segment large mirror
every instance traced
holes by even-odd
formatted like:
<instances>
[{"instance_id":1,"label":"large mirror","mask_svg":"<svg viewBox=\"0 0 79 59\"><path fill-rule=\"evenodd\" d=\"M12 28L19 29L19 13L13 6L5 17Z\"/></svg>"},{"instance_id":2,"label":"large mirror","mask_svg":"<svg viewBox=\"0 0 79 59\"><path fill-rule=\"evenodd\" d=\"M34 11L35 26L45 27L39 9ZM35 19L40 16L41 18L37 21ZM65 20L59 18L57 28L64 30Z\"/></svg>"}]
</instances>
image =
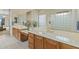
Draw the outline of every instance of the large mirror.
<instances>
[{"instance_id":1,"label":"large mirror","mask_svg":"<svg viewBox=\"0 0 79 59\"><path fill-rule=\"evenodd\" d=\"M70 9L64 10L62 9L61 11L57 10L57 12L55 9L55 12L50 14L48 15L50 15L48 20L48 24L51 24L47 26L50 27L50 30L56 30L67 31L74 32L78 32L79 25L78 16L78 10L68 10ZM52 12L54 11L53 9Z\"/></svg>"},{"instance_id":2,"label":"large mirror","mask_svg":"<svg viewBox=\"0 0 79 59\"><path fill-rule=\"evenodd\" d=\"M59 12L55 14L53 14L50 16L52 28L58 30L62 30L73 31L74 30L73 27L73 23L74 25L72 17L72 12L70 11L65 11L63 12Z\"/></svg>"},{"instance_id":3,"label":"large mirror","mask_svg":"<svg viewBox=\"0 0 79 59\"><path fill-rule=\"evenodd\" d=\"M28 18L33 22L31 22L31 27L36 28L42 31L46 31L57 30L65 31L74 32L79 32L79 19L78 14L79 16L79 10L75 9L77 10L71 9L34 9L36 10L32 10L31 13L31 17ZM31 18L32 19L30 19L30 18Z\"/></svg>"}]
</instances>

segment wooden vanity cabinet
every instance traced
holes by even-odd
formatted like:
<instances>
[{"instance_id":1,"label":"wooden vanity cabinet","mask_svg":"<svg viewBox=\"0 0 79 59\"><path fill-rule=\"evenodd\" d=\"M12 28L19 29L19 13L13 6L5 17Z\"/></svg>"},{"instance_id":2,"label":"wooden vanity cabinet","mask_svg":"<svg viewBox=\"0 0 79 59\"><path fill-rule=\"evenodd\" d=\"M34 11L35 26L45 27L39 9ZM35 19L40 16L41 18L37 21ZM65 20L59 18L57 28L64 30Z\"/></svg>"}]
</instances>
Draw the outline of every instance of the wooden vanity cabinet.
<instances>
[{"instance_id":1,"label":"wooden vanity cabinet","mask_svg":"<svg viewBox=\"0 0 79 59\"><path fill-rule=\"evenodd\" d=\"M19 41L21 36L20 34L20 30L18 28L16 31L16 37Z\"/></svg>"},{"instance_id":2,"label":"wooden vanity cabinet","mask_svg":"<svg viewBox=\"0 0 79 59\"><path fill-rule=\"evenodd\" d=\"M12 29L13 36L20 40L20 30L15 28Z\"/></svg>"},{"instance_id":3,"label":"wooden vanity cabinet","mask_svg":"<svg viewBox=\"0 0 79 59\"><path fill-rule=\"evenodd\" d=\"M18 39L20 39L20 30L15 28L12 29L13 36L14 36Z\"/></svg>"},{"instance_id":4,"label":"wooden vanity cabinet","mask_svg":"<svg viewBox=\"0 0 79 59\"><path fill-rule=\"evenodd\" d=\"M28 40L29 48L33 48L31 49L35 48L35 43L34 34L30 33L28 35Z\"/></svg>"},{"instance_id":5,"label":"wooden vanity cabinet","mask_svg":"<svg viewBox=\"0 0 79 59\"><path fill-rule=\"evenodd\" d=\"M26 41L28 38L28 34L23 32L20 31L22 30L15 28L12 29L13 36L17 39L21 41Z\"/></svg>"},{"instance_id":6,"label":"wooden vanity cabinet","mask_svg":"<svg viewBox=\"0 0 79 59\"><path fill-rule=\"evenodd\" d=\"M66 44L62 43L60 43L60 49L79 49L79 48Z\"/></svg>"},{"instance_id":7,"label":"wooden vanity cabinet","mask_svg":"<svg viewBox=\"0 0 79 59\"><path fill-rule=\"evenodd\" d=\"M23 42L28 40L28 33L20 32L20 40Z\"/></svg>"},{"instance_id":8,"label":"wooden vanity cabinet","mask_svg":"<svg viewBox=\"0 0 79 59\"><path fill-rule=\"evenodd\" d=\"M66 44L61 42L56 41L52 39L51 39L41 36L31 33L29 33L28 40L29 44L29 48L42 49L79 49L79 48L75 47L71 45Z\"/></svg>"},{"instance_id":9,"label":"wooden vanity cabinet","mask_svg":"<svg viewBox=\"0 0 79 59\"><path fill-rule=\"evenodd\" d=\"M36 35L35 36L35 49L43 49L43 37Z\"/></svg>"},{"instance_id":10,"label":"wooden vanity cabinet","mask_svg":"<svg viewBox=\"0 0 79 59\"><path fill-rule=\"evenodd\" d=\"M60 48L59 43L59 42L46 38L44 38L44 49L59 49Z\"/></svg>"}]
</instances>

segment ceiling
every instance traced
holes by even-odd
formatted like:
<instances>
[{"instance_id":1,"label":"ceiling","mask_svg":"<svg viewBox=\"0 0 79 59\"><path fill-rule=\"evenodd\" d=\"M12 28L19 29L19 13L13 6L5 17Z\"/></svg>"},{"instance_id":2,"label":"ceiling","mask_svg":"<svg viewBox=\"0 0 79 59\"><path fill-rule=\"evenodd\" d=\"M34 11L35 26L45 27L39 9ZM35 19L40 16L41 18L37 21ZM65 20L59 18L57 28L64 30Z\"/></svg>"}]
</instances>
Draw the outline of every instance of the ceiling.
<instances>
[{"instance_id":1,"label":"ceiling","mask_svg":"<svg viewBox=\"0 0 79 59\"><path fill-rule=\"evenodd\" d=\"M9 15L9 9L0 9L0 15Z\"/></svg>"},{"instance_id":2,"label":"ceiling","mask_svg":"<svg viewBox=\"0 0 79 59\"><path fill-rule=\"evenodd\" d=\"M5 15L9 15L9 12L13 13L11 14L14 15L22 15L27 14L25 13L31 10L32 9L0 9L0 14L1 16Z\"/></svg>"},{"instance_id":3,"label":"ceiling","mask_svg":"<svg viewBox=\"0 0 79 59\"><path fill-rule=\"evenodd\" d=\"M31 9L11 9L12 15L25 15L27 11L28 12L32 10Z\"/></svg>"}]
</instances>

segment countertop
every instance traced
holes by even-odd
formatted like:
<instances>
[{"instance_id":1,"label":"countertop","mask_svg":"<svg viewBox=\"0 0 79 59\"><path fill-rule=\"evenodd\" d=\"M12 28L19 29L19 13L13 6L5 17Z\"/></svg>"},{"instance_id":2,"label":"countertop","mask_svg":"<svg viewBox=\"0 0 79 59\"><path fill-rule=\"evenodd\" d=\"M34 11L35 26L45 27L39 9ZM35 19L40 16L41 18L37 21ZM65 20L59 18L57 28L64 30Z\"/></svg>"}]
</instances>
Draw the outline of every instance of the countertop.
<instances>
[{"instance_id":1,"label":"countertop","mask_svg":"<svg viewBox=\"0 0 79 59\"><path fill-rule=\"evenodd\" d=\"M21 30L21 32L28 34L29 31L27 30Z\"/></svg>"},{"instance_id":2,"label":"countertop","mask_svg":"<svg viewBox=\"0 0 79 59\"><path fill-rule=\"evenodd\" d=\"M77 47L79 47L79 33L74 32L70 32L58 30L46 31L42 31L44 32L37 30L29 30L31 31L24 30L22 29L27 29L27 27L23 26L12 26L19 29L21 29L21 32L23 32L27 34L29 32L30 32L37 35L48 38L52 40L53 40L67 44Z\"/></svg>"},{"instance_id":3,"label":"countertop","mask_svg":"<svg viewBox=\"0 0 79 59\"><path fill-rule=\"evenodd\" d=\"M22 30L26 30L28 28L26 26L22 25L15 25L12 27L17 28Z\"/></svg>"},{"instance_id":4,"label":"countertop","mask_svg":"<svg viewBox=\"0 0 79 59\"><path fill-rule=\"evenodd\" d=\"M79 47L79 33L69 32L57 30L53 30L52 32L42 32L36 31L32 30L34 31L28 31L34 34L48 38L52 40L53 40L67 44L77 47Z\"/></svg>"}]
</instances>

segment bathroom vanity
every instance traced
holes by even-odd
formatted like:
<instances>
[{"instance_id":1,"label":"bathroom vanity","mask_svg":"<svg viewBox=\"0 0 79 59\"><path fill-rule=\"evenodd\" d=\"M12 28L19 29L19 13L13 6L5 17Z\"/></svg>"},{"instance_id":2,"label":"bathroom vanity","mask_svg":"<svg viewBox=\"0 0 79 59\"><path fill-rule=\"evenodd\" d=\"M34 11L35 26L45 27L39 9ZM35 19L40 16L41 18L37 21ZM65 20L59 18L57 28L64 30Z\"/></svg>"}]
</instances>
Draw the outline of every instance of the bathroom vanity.
<instances>
[{"instance_id":1,"label":"bathroom vanity","mask_svg":"<svg viewBox=\"0 0 79 59\"><path fill-rule=\"evenodd\" d=\"M26 27L14 26L12 29L13 36L17 39L21 41L25 41L28 40L28 30L26 34L25 31L27 28Z\"/></svg>"},{"instance_id":2,"label":"bathroom vanity","mask_svg":"<svg viewBox=\"0 0 79 59\"><path fill-rule=\"evenodd\" d=\"M64 38L66 37L59 35L61 36L57 35L53 35L56 33L53 34L53 33L48 34L50 33L41 33L33 31L29 31L28 42L29 42L28 45L29 43L29 48L36 49L78 49L79 47L79 42L78 44L79 41L74 40L77 38L73 39L69 38L70 37ZM64 33L62 34L66 34L68 33ZM63 38L63 39L62 40L62 38ZM68 38L68 39L67 40L67 38Z\"/></svg>"}]
</instances>

